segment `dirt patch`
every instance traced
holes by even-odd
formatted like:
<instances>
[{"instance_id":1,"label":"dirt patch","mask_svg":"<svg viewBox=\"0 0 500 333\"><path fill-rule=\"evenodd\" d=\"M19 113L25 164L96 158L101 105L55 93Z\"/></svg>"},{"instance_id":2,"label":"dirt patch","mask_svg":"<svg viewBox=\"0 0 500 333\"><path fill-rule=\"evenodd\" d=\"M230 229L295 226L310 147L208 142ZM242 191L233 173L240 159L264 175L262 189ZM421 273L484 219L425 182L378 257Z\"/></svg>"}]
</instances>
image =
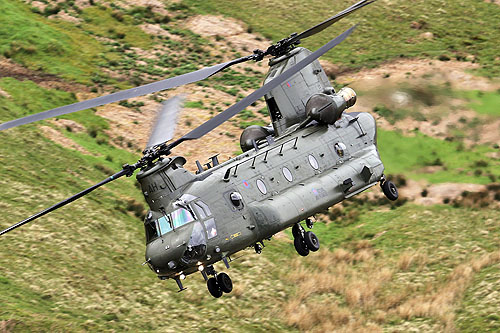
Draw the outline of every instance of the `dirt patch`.
<instances>
[{"instance_id":1,"label":"dirt patch","mask_svg":"<svg viewBox=\"0 0 500 333\"><path fill-rule=\"evenodd\" d=\"M483 0L488 3L493 3L497 5L500 5L500 0Z\"/></svg>"},{"instance_id":2,"label":"dirt patch","mask_svg":"<svg viewBox=\"0 0 500 333\"><path fill-rule=\"evenodd\" d=\"M110 128L106 133L113 139L113 143L121 148L124 148L135 151L144 149L149 136L149 129L155 116L160 104L151 100L147 97L140 97L128 100L129 103L138 102L144 103L144 106L140 108L140 111L116 104L111 104L100 107L96 113L97 115L110 120Z\"/></svg>"},{"instance_id":3,"label":"dirt patch","mask_svg":"<svg viewBox=\"0 0 500 333\"><path fill-rule=\"evenodd\" d=\"M53 119L48 121L50 122L50 123L75 133L85 132L85 127L77 122L67 119Z\"/></svg>"},{"instance_id":4,"label":"dirt patch","mask_svg":"<svg viewBox=\"0 0 500 333\"><path fill-rule=\"evenodd\" d=\"M469 192L474 193L487 191L487 185L460 183L452 183L430 184L424 180L419 181L411 180L407 180L407 185L398 189L401 196L417 204L426 206L448 202L448 203L461 198L464 192Z\"/></svg>"},{"instance_id":5,"label":"dirt patch","mask_svg":"<svg viewBox=\"0 0 500 333\"><path fill-rule=\"evenodd\" d=\"M11 98L11 95L6 92L0 88L0 96L7 98Z\"/></svg>"},{"instance_id":6,"label":"dirt patch","mask_svg":"<svg viewBox=\"0 0 500 333\"><path fill-rule=\"evenodd\" d=\"M43 135L52 141L66 148L76 150L84 154L91 155L91 153L89 152L84 148L72 140L64 136L62 133L55 129L47 126L42 126L38 127L42 130Z\"/></svg>"},{"instance_id":7,"label":"dirt patch","mask_svg":"<svg viewBox=\"0 0 500 333\"><path fill-rule=\"evenodd\" d=\"M210 36L217 36L226 37L241 34L245 31L243 25L234 19L226 18L221 16L205 15L201 15L193 17L186 22L186 27L193 32L205 37Z\"/></svg>"},{"instance_id":8,"label":"dirt patch","mask_svg":"<svg viewBox=\"0 0 500 333\"><path fill-rule=\"evenodd\" d=\"M57 19L69 22L76 24L78 24L82 22L82 19L76 17L71 15L71 14L62 10L57 13L57 14L49 16L48 18L51 19Z\"/></svg>"},{"instance_id":9,"label":"dirt patch","mask_svg":"<svg viewBox=\"0 0 500 333\"><path fill-rule=\"evenodd\" d=\"M474 76L466 71L476 68L480 65L467 62L449 61L445 62L416 59L409 60L400 60L371 69L366 69L356 73L345 73L337 76L337 82L348 85L364 94L359 98L353 111L370 112L374 115L380 127L387 130L400 130L406 135L411 135L415 129L426 135L442 139L455 137L459 133L463 133L459 138L467 146L500 142L500 120L487 115L483 115L471 110L466 99L459 98L451 93L455 90L469 90L494 91L500 88L500 81ZM385 106L394 114L382 116L373 111L376 106ZM326 63L325 71L335 72L335 66Z\"/></svg>"},{"instance_id":10,"label":"dirt patch","mask_svg":"<svg viewBox=\"0 0 500 333\"><path fill-rule=\"evenodd\" d=\"M0 321L0 332L6 332L4 333L13 332L15 327L18 323L17 321L9 319L10 320L4 320Z\"/></svg>"},{"instance_id":11,"label":"dirt patch","mask_svg":"<svg viewBox=\"0 0 500 333\"><path fill-rule=\"evenodd\" d=\"M88 91L88 87L75 83L68 83L55 75L43 73L43 72L31 70L6 58L0 58L0 77L12 77L19 81L30 80L47 89L56 89L71 92Z\"/></svg>"},{"instance_id":12,"label":"dirt patch","mask_svg":"<svg viewBox=\"0 0 500 333\"><path fill-rule=\"evenodd\" d=\"M116 2L119 2L124 8L139 7L146 7L151 8L152 11L159 14L163 15L167 15L168 11L165 9L165 5L162 1L158 0L121 0Z\"/></svg>"},{"instance_id":13,"label":"dirt patch","mask_svg":"<svg viewBox=\"0 0 500 333\"><path fill-rule=\"evenodd\" d=\"M256 49L267 49L271 42L258 35L248 33L244 23L233 19L220 16L206 15L200 15L189 19L185 23L187 28L200 35L211 40L214 44L218 54L221 51L226 61L231 59L232 52L223 52L234 49L245 55L250 54ZM267 66L260 66L253 62L247 62L244 66L250 67L263 73L267 71Z\"/></svg>"},{"instance_id":14,"label":"dirt patch","mask_svg":"<svg viewBox=\"0 0 500 333\"><path fill-rule=\"evenodd\" d=\"M177 41L182 41L182 37L181 36L172 34L163 29L158 25L152 24L143 24L139 26L145 33L146 33L157 36L165 36L172 40Z\"/></svg>"},{"instance_id":15,"label":"dirt patch","mask_svg":"<svg viewBox=\"0 0 500 333\"><path fill-rule=\"evenodd\" d=\"M465 90L472 90L493 91L500 88L500 82L495 82L482 77L475 76L466 72L469 70L479 68L479 64L467 62L449 61L445 62L421 59L412 59L408 60L400 60L385 64L375 68L365 69L355 73L349 73L339 74L337 77L338 82L344 83L348 83L355 89L369 90L386 85L390 82L399 82L424 78L437 85L441 84L450 83L452 89Z\"/></svg>"}]
</instances>

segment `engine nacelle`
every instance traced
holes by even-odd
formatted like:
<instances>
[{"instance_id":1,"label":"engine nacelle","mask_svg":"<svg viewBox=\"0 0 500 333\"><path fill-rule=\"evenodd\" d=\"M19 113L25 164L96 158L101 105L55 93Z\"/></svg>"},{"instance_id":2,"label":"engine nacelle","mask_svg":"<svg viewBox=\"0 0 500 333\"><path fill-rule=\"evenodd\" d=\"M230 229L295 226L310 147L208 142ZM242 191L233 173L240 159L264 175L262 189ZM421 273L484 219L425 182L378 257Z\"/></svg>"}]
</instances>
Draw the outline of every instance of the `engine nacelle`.
<instances>
[{"instance_id":1,"label":"engine nacelle","mask_svg":"<svg viewBox=\"0 0 500 333\"><path fill-rule=\"evenodd\" d=\"M311 96L306 105L306 115L317 121L322 123L333 124L341 117L344 110L354 105L356 101L356 94L352 88L344 87L338 92L331 95L321 93Z\"/></svg>"},{"instance_id":2,"label":"engine nacelle","mask_svg":"<svg viewBox=\"0 0 500 333\"><path fill-rule=\"evenodd\" d=\"M240 146L243 152L245 152L254 148L253 142L258 142L259 140L263 140L270 135L274 134L273 128L269 126L268 127L264 127L256 125L252 125L244 129L240 137Z\"/></svg>"}]
</instances>

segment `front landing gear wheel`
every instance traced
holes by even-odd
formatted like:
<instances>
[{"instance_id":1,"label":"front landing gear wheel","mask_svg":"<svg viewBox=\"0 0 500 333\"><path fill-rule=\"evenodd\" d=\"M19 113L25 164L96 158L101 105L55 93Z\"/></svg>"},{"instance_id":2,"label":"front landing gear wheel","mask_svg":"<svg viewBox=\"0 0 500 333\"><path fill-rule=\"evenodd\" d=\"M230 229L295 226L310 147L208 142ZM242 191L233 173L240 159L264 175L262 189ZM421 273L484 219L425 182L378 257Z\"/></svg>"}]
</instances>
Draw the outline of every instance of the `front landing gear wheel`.
<instances>
[{"instance_id":1,"label":"front landing gear wheel","mask_svg":"<svg viewBox=\"0 0 500 333\"><path fill-rule=\"evenodd\" d=\"M309 254L309 250L306 243L304 238L300 237L295 237L294 240L294 246L298 254L302 256L306 256Z\"/></svg>"},{"instance_id":2,"label":"front landing gear wheel","mask_svg":"<svg viewBox=\"0 0 500 333\"><path fill-rule=\"evenodd\" d=\"M306 232L304 236L304 240L309 250L315 252L319 250L320 246L320 245L319 241L317 237L313 232L309 231L307 232Z\"/></svg>"},{"instance_id":3,"label":"front landing gear wheel","mask_svg":"<svg viewBox=\"0 0 500 333\"><path fill-rule=\"evenodd\" d=\"M299 223L292 225L292 234L294 238L298 238L302 237L303 231L304 231L300 223Z\"/></svg>"},{"instance_id":4,"label":"front landing gear wheel","mask_svg":"<svg viewBox=\"0 0 500 333\"><path fill-rule=\"evenodd\" d=\"M223 293L216 279L217 278L212 277L208 279L207 283L207 287L210 293L213 297L217 298L221 297Z\"/></svg>"},{"instance_id":5,"label":"front landing gear wheel","mask_svg":"<svg viewBox=\"0 0 500 333\"><path fill-rule=\"evenodd\" d=\"M216 279L218 284L221 291L225 293L229 293L232 291L233 287L232 281L230 277L227 274L223 273L219 273Z\"/></svg>"},{"instance_id":6,"label":"front landing gear wheel","mask_svg":"<svg viewBox=\"0 0 500 333\"><path fill-rule=\"evenodd\" d=\"M398 191L396 185L390 181L386 180L381 185L383 192L388 199L392 201L394 201L398 199Z\"/></svg>"}]
</instances>

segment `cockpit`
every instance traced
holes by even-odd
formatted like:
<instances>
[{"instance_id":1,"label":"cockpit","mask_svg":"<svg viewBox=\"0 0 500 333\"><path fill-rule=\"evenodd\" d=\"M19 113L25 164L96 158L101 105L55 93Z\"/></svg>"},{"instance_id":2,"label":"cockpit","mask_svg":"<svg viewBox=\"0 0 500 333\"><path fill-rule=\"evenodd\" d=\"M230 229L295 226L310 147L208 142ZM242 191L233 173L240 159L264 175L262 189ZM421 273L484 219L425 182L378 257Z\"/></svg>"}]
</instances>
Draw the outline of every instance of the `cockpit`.
<instances>
[{"instance_id":1,"label":"cockpit","mask_svg":"<svg viewBox=\"0 0 500 333\"><path fill-rule=\"evenodd\" d=\"M146 244L155 247L159 244L153 245L155 240L161 237L161 246L167 248L178 249L182 248L185 250L178 260L169 261L169 267L174 268L180 264L185 265L193 265L203 259L207 250L207 241L217 236L217 230L215 220L207 204L198 198L188 194L184 194L177 200L166 207L166 209L160 208L159 211L150 211L147 216L144 222L146 237Z\"/></svg>"},{"instance_id":2,"label":"cockpit","mask_svg":"<svg viewBox=\"0 0 500 333\"><path fill-rule=\"evenodd\" d=\"M190 222L196 221L194 217L192 211L188 205L189 209L183 208L179 208L170 213L162 212L162 216L154 220L151 213L148 215L149 219L147 217L145 222L146 238L146 242L148 243L159 237L176 229Z\"/></svg>"},{"instance_id":3,"label":"cockpit","mask_svg":"<svg viewBox=\"0 0 500 333\"><path fill-rule=\"evenodd\" d=\"M207 241L217 236L217 227L211 211L208 205L199 198L188 194L184 194L176 201L170 204L167 208L149 212L144 222L146 235L146 244L150 244L155 240L161 237L166 244L178 248L179 244L170 243L184 240L186 246L185 251L181 259L182 263L189 264L196 262L202 258L206 251ZM169 237L170 234L177 236Z\"/></svg>"}]
</instances>

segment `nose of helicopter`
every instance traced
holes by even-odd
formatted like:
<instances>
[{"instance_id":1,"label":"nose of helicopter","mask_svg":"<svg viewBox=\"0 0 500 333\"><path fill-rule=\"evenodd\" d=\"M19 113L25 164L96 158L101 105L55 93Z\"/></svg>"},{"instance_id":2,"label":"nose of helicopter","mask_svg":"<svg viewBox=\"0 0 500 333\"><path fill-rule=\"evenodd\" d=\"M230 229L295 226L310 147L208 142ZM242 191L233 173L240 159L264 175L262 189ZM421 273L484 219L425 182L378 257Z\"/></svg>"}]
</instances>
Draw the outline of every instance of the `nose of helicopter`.
<instances>
[{"instance_id":1,"label":"nose of helicopter","mask_svg":"<svg viewBox=\"0 0 500 333\"><path fill-rule=\"evenodd\" d=\"M181 228L164 235L155 240L147 245L145 254L146 260L152 269L158 274L163 275L176 272L181 265L180 260L185 252L190 239L190 237L193 227L188 228Z\"/></svg>"},{"instance_id":2,"label":"nose of helicopter","mask_svg":"<svg viewBox=\"0 0 500 333\"><path fill-rule=\"evenodd\" d=\"M206 253L206 236L200 223L195 222L174 230L162 236L150 243L146 247L146 261L150 266L158 275L169 276L186 268L196 264L198 261L203 259Z\"/></svg>"}]
</instances>

